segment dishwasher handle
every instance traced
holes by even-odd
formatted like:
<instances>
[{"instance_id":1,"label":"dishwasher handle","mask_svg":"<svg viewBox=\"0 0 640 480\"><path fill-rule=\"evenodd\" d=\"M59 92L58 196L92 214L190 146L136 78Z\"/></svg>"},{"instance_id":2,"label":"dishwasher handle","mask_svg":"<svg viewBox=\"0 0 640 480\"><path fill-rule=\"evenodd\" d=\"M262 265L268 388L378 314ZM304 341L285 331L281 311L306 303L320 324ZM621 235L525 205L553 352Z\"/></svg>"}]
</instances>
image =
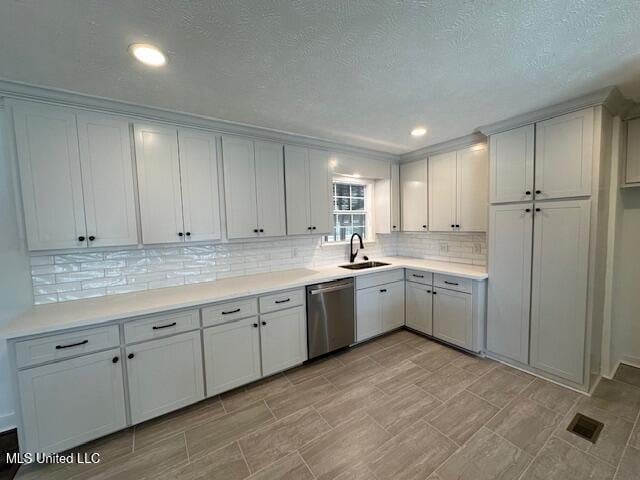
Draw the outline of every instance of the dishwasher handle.
<instances>
[{"instance_id":1,"label":"dishwasher handle","mask_svg":"<svg viewBox=\"0 0 640 480\"><path fill-rule=\"evenodd\" d=\"M310 295L315 295L332 292L346 289L353 288L353 283L349 282L350 283L345 283L327 287L323 288L317 288L309 291Z\"/></svg>"}]
</instances>

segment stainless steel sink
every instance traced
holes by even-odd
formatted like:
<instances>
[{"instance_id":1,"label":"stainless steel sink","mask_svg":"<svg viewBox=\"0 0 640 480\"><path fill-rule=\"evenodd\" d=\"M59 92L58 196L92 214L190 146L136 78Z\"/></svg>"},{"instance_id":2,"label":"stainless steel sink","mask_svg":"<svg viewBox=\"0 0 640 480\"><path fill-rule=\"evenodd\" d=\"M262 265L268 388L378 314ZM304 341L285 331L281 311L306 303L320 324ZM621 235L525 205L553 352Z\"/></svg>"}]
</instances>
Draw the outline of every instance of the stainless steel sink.
<instances>
[{"instance_id":1,"label":"stainless steel sink","mask_svg":"<svg viewBox=\"0 0 640 480\"><path fill-rule=\"evenodd\" d=\"M383 262L371 261L366 261L368 262L363 262L344 265L339 266L342 268L353 270L358 270L371 268L384 266L391 265Z\"/></svg>"}]
</instances>

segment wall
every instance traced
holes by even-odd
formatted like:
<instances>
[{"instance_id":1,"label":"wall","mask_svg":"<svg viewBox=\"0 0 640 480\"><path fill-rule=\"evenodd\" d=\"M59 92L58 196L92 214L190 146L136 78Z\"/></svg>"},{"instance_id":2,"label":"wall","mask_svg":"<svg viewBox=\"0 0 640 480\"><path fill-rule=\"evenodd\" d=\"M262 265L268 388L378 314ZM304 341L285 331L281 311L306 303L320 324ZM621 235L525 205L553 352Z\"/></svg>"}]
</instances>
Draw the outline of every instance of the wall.
<instances>
[{"instance_id":1,"label":"wall","mask_svg":"<svg viewBox=\"0 0 640 480\"><path fill-rule=\"evenodd\" d=\"M40 304L140 291L150 289L204 282L211 282L224 278L298 268L311 268L348 261L348 245L322 245L319 237L301 237L270 240L146 248L136 248L90 252L66 253L58 255L35 255L31 256L33 288L35 303ZM385 255L402 255L482 265L486 263L485 234L442 234L420 233L406 234L378 235L375 243L367 243L361 254L374 258Z\"/></svg>"},{"instance_id":2,"label":"wall","mask_svg":"<svg viewBox=\"0 0 640 480\"><path fill-rule=\"evenodd\" d=\"M33 301L31 294L31 281L28 268L29 262L18 208L15 202L15 173L5 136L0 135L0 312L0 326L7 323L23 310L31 305ZM0 432L14 427L13 401L7 361L6 346L4 340L0 340ZM0 103L0 132L5 132L4 126L6 122L4 109Z\"/></svg>"}]
</instances>

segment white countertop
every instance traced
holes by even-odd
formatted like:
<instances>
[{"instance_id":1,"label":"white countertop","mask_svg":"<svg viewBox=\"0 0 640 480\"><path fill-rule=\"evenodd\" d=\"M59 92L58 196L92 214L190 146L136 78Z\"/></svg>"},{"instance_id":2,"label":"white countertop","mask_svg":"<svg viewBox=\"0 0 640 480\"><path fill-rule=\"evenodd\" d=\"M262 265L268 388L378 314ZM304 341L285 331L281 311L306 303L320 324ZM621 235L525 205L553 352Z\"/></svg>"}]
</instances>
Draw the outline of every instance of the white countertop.
<instances>
[{"instance_id":1,"label":"white countertop","mask_svg":"<svg viewBox=\"0 0 640 480\"><path fill-rule=\"evenodd\" d=\"M384 257L374 259L391 265L361 270L349 270L336 266L322 267L311 269L296 269L277 272L235 277L216 281L185 286L157 289L134 293L117 295L45 305L34 306L0 330L0 338L12 339L73 328L91 326L117 320L183 308L199 306L242 297L257 295L324 282L340 278L352 277L401 268L408 268L429 272L450 274L475 280L485 280L488 276L485 267L404 257Z\"/></svg>"}]
</instances>

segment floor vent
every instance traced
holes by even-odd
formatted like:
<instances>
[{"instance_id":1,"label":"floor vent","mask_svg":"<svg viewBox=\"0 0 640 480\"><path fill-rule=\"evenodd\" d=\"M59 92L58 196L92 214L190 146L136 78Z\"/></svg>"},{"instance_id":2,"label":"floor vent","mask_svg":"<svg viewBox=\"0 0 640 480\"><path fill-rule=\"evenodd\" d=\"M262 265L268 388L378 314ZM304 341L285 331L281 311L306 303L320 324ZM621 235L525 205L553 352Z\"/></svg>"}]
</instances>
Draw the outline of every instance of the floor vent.
<instances>
[{"instance_id":1,"label":"floor vent","mask_svg":"<svg viewBox=\"0 0 640 480\"><path fill-rule=\"evenodd\" d=\"M567 428L568 431L595 444L604 426L603 423L579 413L577 413Z\"/></svg>"}]
</instances>

